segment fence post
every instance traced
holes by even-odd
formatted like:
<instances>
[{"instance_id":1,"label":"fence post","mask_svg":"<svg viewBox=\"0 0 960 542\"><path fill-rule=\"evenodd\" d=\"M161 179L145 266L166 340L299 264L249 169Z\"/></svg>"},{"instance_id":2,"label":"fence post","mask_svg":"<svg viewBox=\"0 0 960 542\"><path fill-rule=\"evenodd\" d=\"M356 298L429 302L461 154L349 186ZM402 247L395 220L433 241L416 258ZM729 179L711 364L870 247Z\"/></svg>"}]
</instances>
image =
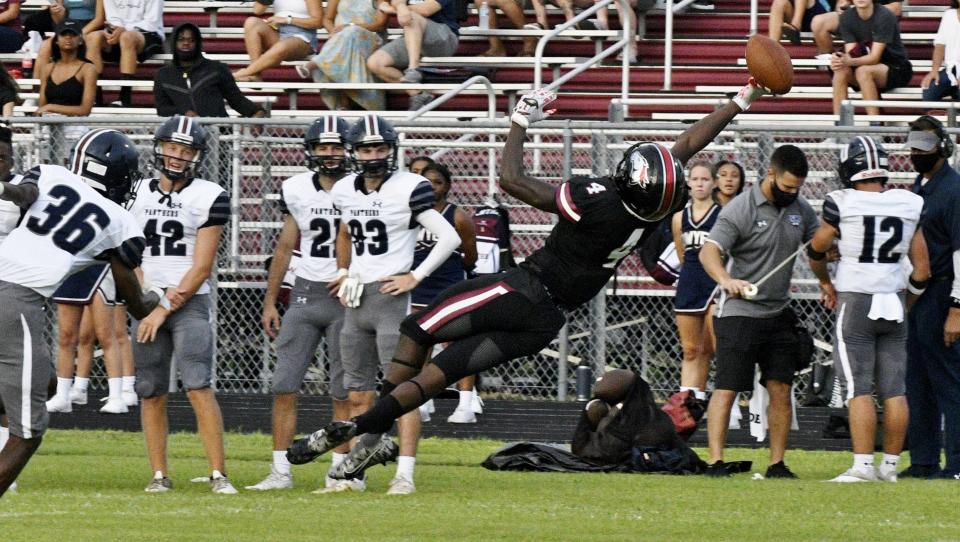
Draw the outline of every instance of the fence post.
<instances>
[{"instance_id":1,"label":"fence post","mask_svg":"<svg viewBox=\"0 0 960 542\"><path fill-rule=\"evenodd\" d=\"M606 290L607 285L595 296L591 302L591 310L592 316L591 320L594 343L593 368L593 373L596 378L600 377L604 374L606 365L606 337L607 333L606 328Z\"/></svg>"},{"instance_id":2,"label":"fence post","mask_svg":"<svg viewBox=\"0 0 960 542\"><path fill-rule=\"evenodd\" d=\"M558 380L557 391L557 399L563 401L567 399L568 388L568 364L569 342L569 327L566 322L561 329L559 336L558 357L558 365L557 376ZM567 120L563 132L562 178L564 181L569 180L572 176L573 133L570 127L570 120Z\"/></svg>"}]
</instances>

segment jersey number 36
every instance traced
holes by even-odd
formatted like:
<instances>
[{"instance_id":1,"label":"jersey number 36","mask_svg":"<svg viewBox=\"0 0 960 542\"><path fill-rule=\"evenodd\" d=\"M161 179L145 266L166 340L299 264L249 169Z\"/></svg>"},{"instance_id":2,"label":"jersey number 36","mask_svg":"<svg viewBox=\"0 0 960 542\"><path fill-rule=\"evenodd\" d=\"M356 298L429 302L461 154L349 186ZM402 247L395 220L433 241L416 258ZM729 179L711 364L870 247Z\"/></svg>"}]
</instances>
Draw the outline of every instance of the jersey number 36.
<instances>
[{"instance_id":1,"label":"jersey number 36","mask_svg":"<svg viewBox=\"0 0 960 542\"><path fill-rule=\"evenodd\" d=\"M81 197L75 190L65 185L55 185L49 192L50 197L60 201L46 205L42 212L47 216L43 218L31 215L26 223L27 229L40 236L52 235L52 241L59 248L75 256L83 250L94 240L98 233L109 225L110 219L105 211L92 202L80 203ZM79 205L75 212L70 213ZM64 220L69 215L68 219Z\"/></svg>"}]
</instances>

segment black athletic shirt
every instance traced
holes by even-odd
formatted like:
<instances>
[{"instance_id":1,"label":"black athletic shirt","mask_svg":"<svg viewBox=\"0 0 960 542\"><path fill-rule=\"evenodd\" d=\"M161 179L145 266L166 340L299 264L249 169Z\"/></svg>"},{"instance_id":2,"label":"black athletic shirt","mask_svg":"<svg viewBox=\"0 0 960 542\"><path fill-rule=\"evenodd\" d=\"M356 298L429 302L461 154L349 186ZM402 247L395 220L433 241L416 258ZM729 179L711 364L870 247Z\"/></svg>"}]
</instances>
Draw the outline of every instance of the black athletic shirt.
<instances>
[{"instance_id":1,"label":"black athletic shirt","mask_svg":"<svg viewBox=\"0 0 960 542\"><path fill-rule=\"evenodd\" d=\"M628 212L624 206L612 179L577 177L559 186L555 196L561 219L550 233L543 247L529 256L526 262L540 278L556 302L564 308L574 308L588 301L604 287L613 274L616 266L645 238L645 233L656 224L641 221Z\"/></svg>"}]
</instances>

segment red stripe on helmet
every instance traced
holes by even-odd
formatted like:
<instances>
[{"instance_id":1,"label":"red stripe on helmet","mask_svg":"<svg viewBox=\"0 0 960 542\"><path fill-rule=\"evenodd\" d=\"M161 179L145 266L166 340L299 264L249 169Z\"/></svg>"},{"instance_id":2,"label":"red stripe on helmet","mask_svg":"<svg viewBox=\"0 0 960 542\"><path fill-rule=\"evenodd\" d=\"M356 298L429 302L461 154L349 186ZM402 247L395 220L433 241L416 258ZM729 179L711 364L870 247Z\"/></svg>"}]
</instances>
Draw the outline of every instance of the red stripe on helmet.
<instances>
[{"instance_id":1,"label":"red stripe on helmet","mask_svg":"<svg viewBox=\"0 0 960 542\"><path fill-rule=\"evenodd\" d=\"M674 159L670 151L658 143L654 143L659 154L664 170L664 185L663 195L658 210L657 215L659 216L669 211L676 188L675 167Z\"/></svg>"}]
</instances>

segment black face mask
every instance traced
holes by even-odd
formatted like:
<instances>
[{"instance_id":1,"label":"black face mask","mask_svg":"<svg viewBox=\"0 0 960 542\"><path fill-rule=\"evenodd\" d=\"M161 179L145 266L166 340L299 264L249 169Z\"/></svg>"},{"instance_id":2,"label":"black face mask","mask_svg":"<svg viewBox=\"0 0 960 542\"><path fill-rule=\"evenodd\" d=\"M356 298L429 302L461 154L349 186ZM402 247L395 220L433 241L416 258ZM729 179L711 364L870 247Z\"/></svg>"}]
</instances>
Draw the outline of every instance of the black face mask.
<instances>
[{"instance_id":1,"label":"black face mask","mask_svg":"<svg viewBox=\"0 0 960 542\"><path fill-rule=\"evenodd\" d=\"M916 172L920 174L925 174L931 171L939 160L940 156L937 154L910 154L910 159Z\"/></svg>"},{"instance_id":2,"label":"black face mask","mask_svg":"<svg viewBox=\"0 0 960 542\"><path fill-rule=\"evenodd\" d=\"M773 203L778 208L785 208L795 202L799 195L799 192L795 193L787 192L779 188L775 177L774 179L771 188L774 199Z\"/></svg>"}]
</instances>

